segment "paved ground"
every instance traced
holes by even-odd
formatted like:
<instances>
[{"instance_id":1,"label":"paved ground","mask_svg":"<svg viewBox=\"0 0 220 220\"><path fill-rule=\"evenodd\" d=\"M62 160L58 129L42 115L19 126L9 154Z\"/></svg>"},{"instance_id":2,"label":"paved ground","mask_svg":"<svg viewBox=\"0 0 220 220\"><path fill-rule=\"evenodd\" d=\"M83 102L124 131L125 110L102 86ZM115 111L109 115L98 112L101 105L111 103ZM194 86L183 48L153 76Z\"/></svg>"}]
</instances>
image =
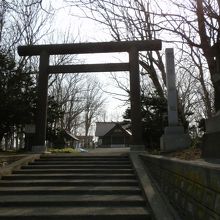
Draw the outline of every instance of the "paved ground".
<instances>
[{"instance_id":1,"label":"paved ground","mask_svg":"<svg viewBox=\"0 0 220 220\"><path fill-rule=\"evenodd\" d=\"M95 148L97 149L92 149L87 152L89 153L80 153L83 155L124 155L129 153L130 152L130 148Z\"/></svg>"}]
</instances>

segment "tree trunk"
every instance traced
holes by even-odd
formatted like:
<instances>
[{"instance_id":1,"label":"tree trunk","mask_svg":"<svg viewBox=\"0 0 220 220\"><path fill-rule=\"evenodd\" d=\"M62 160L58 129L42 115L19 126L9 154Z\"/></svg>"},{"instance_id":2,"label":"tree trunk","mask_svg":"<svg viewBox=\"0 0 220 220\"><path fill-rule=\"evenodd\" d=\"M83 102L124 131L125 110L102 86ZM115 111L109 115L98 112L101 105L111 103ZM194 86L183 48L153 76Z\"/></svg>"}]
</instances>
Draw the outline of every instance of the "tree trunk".
<instances>
[{"instance_id":1,"label":"tree trunk","mask_svg":"<svg viewBox=\"0 0 220 220\"><path fill-rule=\"evenodd\" d=\"M205 59L206 57L207 62L211 77L211 80L213 84L215 97L215 109L217 112L220 108L220 104L219 103L220 101L218 96L220 96L220 90L219 86L215 81L214 76L216 73L216 68L215 55L213 51L211 51L211 44L210 39L207 35L206 30L206 26L205 22L206 22L204 10L203 1L199 0L196 0L197 7L196 12L198 19L199 37L200 35L201 47L203 51Z\"/></svg>"},{"instance_id":2,"label":"tree trunk","mask_svg":"<svg viewBox=\"0 0 220 220\"><path fill-rule=\"evenodd\" d=\"M156 74L156 73L155 69L151 66L148 66L145 62L141 61L139 61L141 66L146 70L147 74L149 74L150 77L155 87L157 92L158 92L158 95L163 99L165 99L163 90L161 85Z\"/></svg>"},{"instance_id":3,"label":"tree trunk","mask_svg":"<svg viewBox=\"0 0 220 220\"><path fill-rule=\"evenodd\" d=\"M0 128L0 149L3 150L3 146L2 143L4 135L4 133L3 131L2 133Z\"/></svg>"}]
</instances>

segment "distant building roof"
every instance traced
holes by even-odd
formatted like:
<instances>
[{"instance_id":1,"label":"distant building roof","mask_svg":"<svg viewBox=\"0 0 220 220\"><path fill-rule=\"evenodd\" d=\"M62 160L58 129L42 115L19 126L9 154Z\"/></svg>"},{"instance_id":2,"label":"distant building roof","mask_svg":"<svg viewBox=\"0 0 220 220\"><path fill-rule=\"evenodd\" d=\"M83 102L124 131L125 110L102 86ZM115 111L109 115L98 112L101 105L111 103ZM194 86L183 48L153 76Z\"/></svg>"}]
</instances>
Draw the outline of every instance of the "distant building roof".
<instances>
[{"instance_id":1,"label":"distant building roof","mask_svg":"<svg viewBox=\"0 0 220 220\"><path fill-rule=\"evenodd\" d=\"M131 132L127 130L130 126L130 124L124 124L124 122L96 122L96 129L95 136L97 137L101 137L108 133L111 130L118 124L130 135L131 135Z\"/></svg>"},{"instance_id":2,"label":"distant building roof","mask_svg":"<svg viewBox=\"0 0 220 220\"><path fill-rule=\"evenodd\" d=\"M119 129L125 134L131 136L132 135L130 131L129 131L123 126L119 123L116 123L114 127L108 132L104 135L107 136L105 135L109 135L109 133L111 133L115 131L117 129L118 130Z\"/></svg>"},{"instance_id":3,"label":"distant building roof","mask_svg":"<svg viewBox=\"0 0 220 220\"><path fill-rule=\"evenodd\" d=\"M131 128L131 124L129 123L127 124L123 124L121 127L130 135L132 135L132 133L129 129Z\"/></svg>"},{"instance_id":4,"label":"distant building roof","mask_svg":"<svg viewBox=\"0 0 220 220\"><path fill-rule=\"evenodd\" d=\"M73 139L77 141L79 141L79 139L73 134L66 130L64 130L66 136L68 136L68 137Z\"/></svg>"},{"instance_id":5,"label":"distant building roof","mask_svg":"<svg viewBox=\"0 0 220 220\"><path fill-rule=\"evenodd\" d=\"M95 136L98 137L103 136L113 128L116 124L115 122L96 122L96 127Z\"/></svg>"}]
</instances>

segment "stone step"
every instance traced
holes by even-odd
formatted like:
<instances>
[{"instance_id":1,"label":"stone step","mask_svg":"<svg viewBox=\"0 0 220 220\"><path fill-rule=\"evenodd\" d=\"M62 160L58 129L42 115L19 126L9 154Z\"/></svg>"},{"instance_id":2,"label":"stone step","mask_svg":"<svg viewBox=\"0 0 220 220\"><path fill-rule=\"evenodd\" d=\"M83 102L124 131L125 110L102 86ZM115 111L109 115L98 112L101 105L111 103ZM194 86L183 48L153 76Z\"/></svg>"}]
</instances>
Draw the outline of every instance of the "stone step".
<instances>
[{"instance_id":1,"label":"stone step","mask_svg":"<svg viewBox=\"0 0 220 220\"><path fill-rule=\"evenodd\" d=\"M94 187L82 186L75 187L67 186L63 187L63 186L58 187L56 186L47 186L49 187L43 186L37 186L33 187L0 187L0 195L36 195L34 194L41 195L57 195L61 194L63 195L67 194L82 195L130 195L141 195L142 193L141 189L139 187L133 186L116 186L112 187L100 186L92 186Z\"/></svg>"},{"instance_id":2,"label":"stone step","mask_svg":"<svg viewBox=\"0 0 220 220\"><path fill-rule=\"evenodd\" d=\"M124 161L126 162L131 160L128 158L104 158L98 157L100 158L84 157L42 157L41 155L40 159L37 159L37 161L106 161L111 162Z\"/></svg>"},{"instance_id":3,"label":"stone step","mask_svg":"<svg viewBox=\"0 0 220 220\"><path fill-rule=\"evenodd\" d=\"M76 160L72 161L68 161L56 160L49 161L45 160L46 161L40 160L36 160L38 161L35 161L31 163L28 164L31 165L56 165L60 164L67 165L90 165L88 164L97 165L107 165L105 164L110 165L130 165L130 162L128 161L74 161Z\"/></svg>"},{"instance_id":4,"label":"stone step","mask_svg":"<svg viewBox=\"0 0 220 220\"><path fill-rule=\"evenodd\" d=\"M134 170L132 169L119 169L115 168L109 169L58 169L60 168L45 170L47 169L28 169L28 167L26 167L26 169L14 171L13 170L13 174L31 174L29 173L36 174L55 174L53 173L60 174L72 174L81 173L81 174L85 173L90 174L111 174L133 174L134 172Z\"/></svg>"},{"instance_id":5,"label":"stone step","mask_svg":"<svg viewBox=\"0 0 220 220\"><path fill-rule=\"evenodd\" d=\"M107 164L101 165L103 164L95 165L92 164L88 165L65 165L61 164L55 165L39 165L35 164L33 165L27 165L20 167L23 169L54 169L58 168L63 169L130 169L133 167L130 165L111 165Z\"/></svg>"},{"instance_id":6,"label":"stone step","mask_svg":"<svg viewBox=\"0 0 220 220\"><path fill-rule=\"evenodd\" d=\"M137 206L145 206L145 200L139 195L46 195L48 196L42 195L23 195L18 197L13 195L2 195L0 202L0 207L7 207L14 206L19 207L42 206L55 206L64 207L68 206L81 207L86 207L90 206L95 207L103 207L103 206L107 207L112 206L110 207Z\"/></svg>"},{"instance_id":7,"label":"stone step","mask_svg":"<svg viewBox=\"0 0 220 220\"><path fill-rule=\"evenodd\" d=\"M122 180L105 180L101 179L79 180L70 180L56 179L56 181L50 180L1 180L0 183L0 187L9 187L24 186L28 187L35 186L137 186L139 181L135 180L126 179Z\"/></svg>"},{"instance_id":8,"label":"stone step","mask_svg":"<svg viewBox=\"0 0 220 220\"><path fill-rule=\"evenodd\" d=\"M40 159L51 160L51 159L55 159L68 160L68 159L75 160L101 160L99 159L104 160L130 160L128 156L90 156L92 155L88 156L83 156L81 155L77 156L61 155L55 155L51 154L53 155L41 155Z\"/></svg>"},{"instance_id":9,"label":"stone step","mask_svg":"<svg viewBox=\"0 0 220 220\"><path fill-rule=\"evenodd\" d=\"M76 179L80 180L85 179L123 179L136 179L136 176L133 174L93 174L27 174L29 175L21 174L15 174L8 176L4 176L3 175L2 180L30 180L43 179L47 179L54 180L62 178L63 179Z\"/></svg>"},{"instance_id":10,"label":"stone step","mask_svg":"<svg viewBox=\"0 0 220 220\"><path fill-rule=\"evenodd\" d=\"M149 211L144 207L105 207L107 208L99 207L59 207L45 207L37 207L33 209L32 207L16 207L12 209L11 207L7 208L0 208L0 219L7 220L65 220L104 220L102 219L109 220L148 220L152 220L151 215Z\"/></svg>"},{"instance_id":11,"label":"stone step","mask_svg":"<svg viewBox=\"0 0 220 220\"><path fill-rule=\"evenodd\" d=\"M3 177L0 181L0 219L7 220L88 220L143 220L152 219L152 214L144 197L134 170L128 157L114 156L89 156L43 155L40 159L30 164L23 166L20 170L14 171L12 175Z\"/></svg>"}]
</instances>

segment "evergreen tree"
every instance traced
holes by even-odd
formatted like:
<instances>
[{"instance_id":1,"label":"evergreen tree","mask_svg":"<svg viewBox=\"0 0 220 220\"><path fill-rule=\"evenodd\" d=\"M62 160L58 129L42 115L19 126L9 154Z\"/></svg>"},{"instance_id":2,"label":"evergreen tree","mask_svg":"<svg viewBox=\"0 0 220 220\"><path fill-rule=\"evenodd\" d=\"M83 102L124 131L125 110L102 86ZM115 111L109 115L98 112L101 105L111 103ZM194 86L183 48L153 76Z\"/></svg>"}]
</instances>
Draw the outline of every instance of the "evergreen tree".
<instances>
[{"instance_id":1,"label":"evergreen tree","mask_svg":"<svg viewBox=\"0 0 220 220\"><path fill-rule=\"evenodd\" d=\"M6 54L2 51L0 51L0 143L4 136L12 134L16 128L23 128L27 124L35 124L35 117L37 109L37 99L36 84L34 79L32 76L33 72L23 67L17 67L16 63L14 59L10 54ZM60 104L55 101L54 97L48 96L48 127L49 131L53 130L52 126L53 122L59 118L62 118L64 114L60 107Z\"/></svg>"},{"instance_id":2,"label":"evergreen tree","mask_svg":"<svg viewBox=\"0 0 220 220\"><path fill-rule=\"evenodd\" d=\"M142 117L143 137L144 143L147 147L154 148L159 148L160 144L160 138L162 135L164 131L164 127L167 126L167 105L166 101L155 93L151 93L153 94L149 94L146 96L142 95L141 98L141 113ZM130 119L130 108L128 108L125 113L123 117L125 118L123 119Z\"/></svg>"},{"instance_id":3,"label":"evergreen tree","mask_svg":"<svg viewBox=\"0 0 220 220\"><path fill-rule=\"evenodd\" d=\"M14 59L8 54L6 54L2 51L0 51L0 141L2 140L3 136L9 134L13 132L15 127L21 126L33 119L34 112L36 107L36 95L35 84L33 79L30 74L26 72L21 68L17 67Z\"/></svg>"}]
</instances>

